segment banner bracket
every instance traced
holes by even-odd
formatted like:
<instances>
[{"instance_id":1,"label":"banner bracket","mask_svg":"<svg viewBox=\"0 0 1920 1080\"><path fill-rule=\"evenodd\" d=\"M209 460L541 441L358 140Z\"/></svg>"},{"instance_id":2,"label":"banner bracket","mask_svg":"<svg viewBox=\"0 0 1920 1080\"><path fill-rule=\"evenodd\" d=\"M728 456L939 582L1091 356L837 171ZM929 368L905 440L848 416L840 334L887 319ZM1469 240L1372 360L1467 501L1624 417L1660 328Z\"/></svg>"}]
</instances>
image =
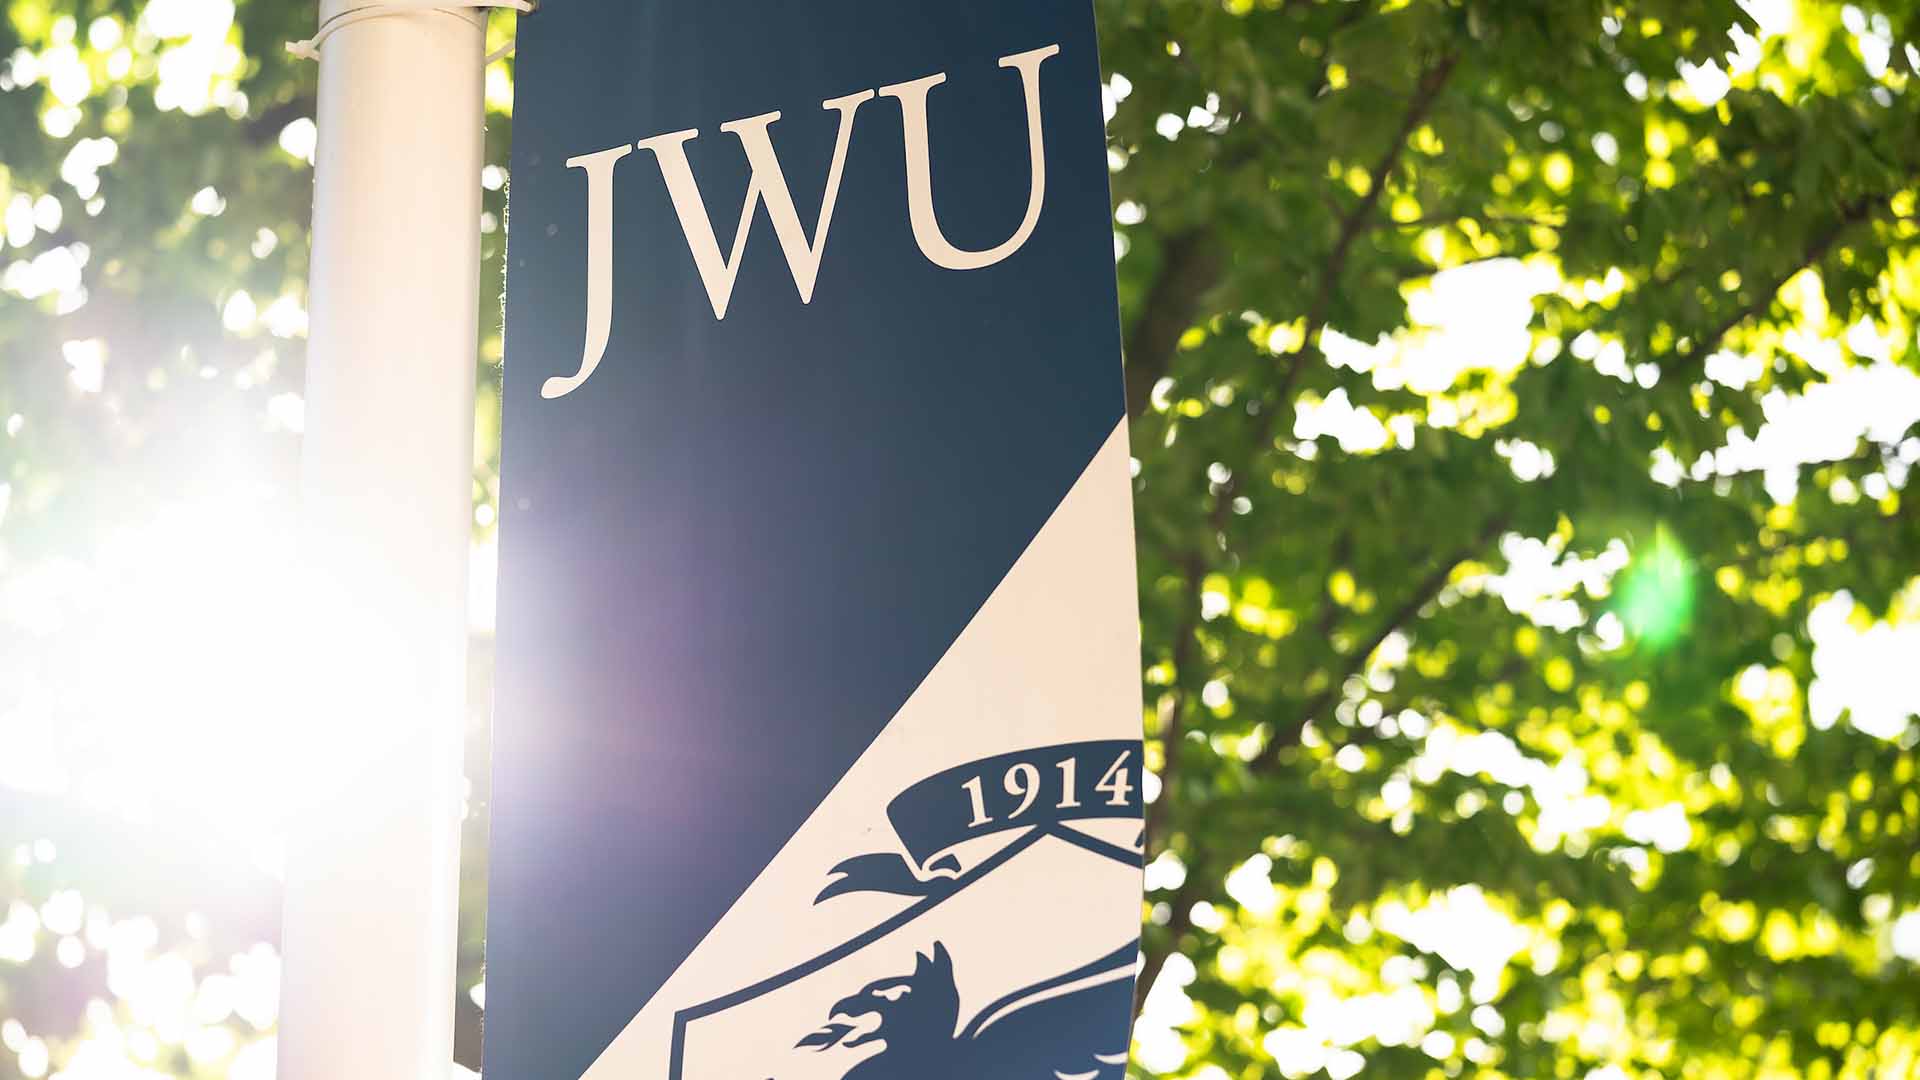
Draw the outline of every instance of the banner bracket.
<instances>
[{"instance_id":1,"label":"banner bracket","mask_svg":"<svg viewBox=\"0 0 1920 1080\"><path fill-rule=\"evenodd\" d=\"M355 23L385 16L436 10L452 12L461 9L500 9L516 11L521 14L535 14L538 9L538 0L382 0L377 3L342 11L322 23L313 37L286 43L285 50L297 57L317 62L323 42L337 31ZM509 42L486 55L484 62L489 64L512 53L515 43Z\"/></svg>"}]
</instances>

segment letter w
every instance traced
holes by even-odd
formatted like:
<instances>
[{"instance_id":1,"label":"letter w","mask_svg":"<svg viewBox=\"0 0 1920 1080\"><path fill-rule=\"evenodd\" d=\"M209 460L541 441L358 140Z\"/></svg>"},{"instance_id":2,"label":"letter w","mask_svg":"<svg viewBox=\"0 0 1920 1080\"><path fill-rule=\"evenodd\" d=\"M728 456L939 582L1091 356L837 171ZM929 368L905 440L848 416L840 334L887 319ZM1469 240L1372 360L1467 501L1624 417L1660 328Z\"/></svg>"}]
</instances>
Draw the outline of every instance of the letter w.
<instances>
[{"instance_id":1,"label":"letter w","mask_svg":"<svg viewBox=\"0 0 1920 1080\"><path fill-rule=\"evenodd\" d=\"M757 203L764 202L803 303L810 303L837 196L857 108L876 94L869 90L823 101L823 108L840 113L838 136L813 237L810 242L801 223L769 135L769 126L782 115L777 111L721 124L721 130L737 135L745 151L752 171L730 254L724 257L685 152L684 144L697 136L697 129L668 133L639 142L636 147L656 155L686 239L717 319L724 319Z\"/></svg>"}]
</instances>

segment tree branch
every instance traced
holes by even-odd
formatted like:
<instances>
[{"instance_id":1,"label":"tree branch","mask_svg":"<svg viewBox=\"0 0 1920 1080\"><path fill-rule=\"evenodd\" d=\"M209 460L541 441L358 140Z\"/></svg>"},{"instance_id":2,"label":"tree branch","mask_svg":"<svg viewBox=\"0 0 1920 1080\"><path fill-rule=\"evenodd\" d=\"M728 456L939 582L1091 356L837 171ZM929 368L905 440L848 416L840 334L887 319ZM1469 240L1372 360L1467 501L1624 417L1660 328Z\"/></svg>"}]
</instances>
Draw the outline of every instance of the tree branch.
<instances>
[{"instance_id":1,"label":"tree branch","mask_svg":"<svg viewBox=\"0 0 1920 1080\"><path fill-rule=\"evenodd\" d=\"M1200 596L1206 568L1199 556L1191 556L1186 563L1187 577L1186 604L1172 649L1174 680L1159 702L1159 737L1163 750L1163 759L1159 777L1161 784L1159 796L1148 808L1145 816L1143 850L1145 859L1151 861L1165 846L1169 815L1174 800L1173 791L1178 775L1178 758L1184 734L1188 693L1184 681L1189 674L1200 608Z\"/></svg>"},{"instance_id":2,"label":"tree branch","mask_svg":"<svg viewBox=\"0 0 1920 1080\"><path fill-rule=\"evenodd\" d=\"M1462 220L1471 221L1483 227L1491 226L1538 227L1557 229L1566 226L1564 217L1542 217L1530 215L1480 211L1465 211L1453 212L1442 211L1406 220L1393 220L1378 222L1372 227L1378 229L1413 229L1452 225Z\"/></svg>"},{"instance_id":3,"label":"tree branch","mask_svg":"<svg viewBox=\"0 0 1920 1080\"><path fill-rule=\"evenodd\" d=\"M1423 74L1390 144L1370 173L1369 188L1358 204L1342 219L1333 248L1324 266L1314 300L1309 309L1301 349L1305 349L1315 341L1328 316L1333 296L1354 243L1367 229L1367 223L1383 194L1387 181L1403 155L1409 138L1425 121L1458 63L1458 54L1449 53Z\"/></svg>"},{"instance_id":4,"label":"tree branch","mask_svg":"<svg viewBox=\"0 0 1920 1080\"><path fill-rule=\"evenodd\" d=\"M1161 266L1124 346L1126 399L1129 417L1136 418L1146 413L1154 386L1169 370L1180 338L1193 323L1203 295L1217 283L1224 267L1207 230L1196 228L1170 236L1164 241Z\"/></svg>"},{"instance_id":5,"label":"tree branch","mask_svg":"<svg viewBox=\"0 0 1920 1080\"><path fill-rule=\"evenodd\" d=\"M1266 411L1257 429L1256 449L1270 437L1273 423L1305 368L1308 356L1318 350L1318 342L1330 313L1332 300L1356 239L1369 230L1369 219L1381 199L1388 179L1404 153L1407 141L1427 118L1458 63L1458 54L1449 53L1422 76L1392 142L1370 173L1370 185L1365 197L1341 219L1334 246L1322 268L1316 295L1308 311L1299 345L1281 358L1289 362L1277 388L1274 407Z\"/></svg>"},{"instance_id":6,"label":"tree branch","mask_svg":"<svg viewBox=\"0 0 1920 1080\"><path fill-rule=\"evenodd\" d=\"M1423 607L1437 597L1457 567L1472 558L1489 542L1505 532L1511 515L1503 511L1492 515L1469 540L1437 563L1403 600L1348 657L1340 671L1305 704L1292 728L1275 736L1251 766L1258 772L1278 766L1280 752L1298 743L1306 725L1324 711L1347 680L1361 672L1374 652L1394 633L1409 624Z\"/></svg>"},{"instance_id":7,"label":"tree branch","mask_svg":"<svg viewBox=\"0 0 1920 1080\"><path fill-rule=\"evenodd\" d=\"M1201 898L1200 875L1196 866L1188 865L1186 880L1169 900L1169 920L1163 931L1164 935L1160 944L1149 943L1143 935L1141 966L1136 978L1133 1011L1136 1021L1147 996L1169 957L1178 946L1179 938L1192 928L1191 917L1192 906Z\"/></svg>"},{"instance_id":8,"label":"tree branch","mask_svg":"<svg viewBox=\"0 0 1920 1080\"><path fill-rule=\"evenodd\" d=\"M1350 653L1344 669L1301 710L1298 722L1274 738L1250 767L1258 773L1276 768L1281 750L1298 744L1306 724L1323 711L1348 678L1358 673L1389 635L1407 625L1445 587L1457 566L1477 555L1482 547L1505 531L1512 517L1506 510L1493 514L1470 540L1442 559L1360 646ZM1136 1020L1147 996L1170 954L1178 947L1180 937L1192 929L1191 912L1193 904L1204 898L1201 883L1206 880L1201 852L1196 850L1186 859L1187 879L1169 901L1169 921L1157 942L1142 938L1142 962L1135 986L1134 1013ZM1171 806L1172 792L1163 779L1162 795L1154 807Z\"/></svg>"},{"instance_id":9,"label":"tree branch","mask_svg":"<svg viewBox=\"0 0 1920 1080\"><path fill-rule=\"evenodd\" d=\"M1162 266L1125 342L1125 383L1129 418L1140 418L1149 407L1152 389L1170 369L1179 338L1194 321L1201 299L1221 278L1225 265L1208 230L1196 227L1166 238ZM1387 156L1376 166L1375 181L1366 198L1342 222L1340 240L1336 241L1336 252L1322 276L1321 293L1315 307L1324 308L1353 241L1362 230L1359 225L1377 203L1384 178L1397 161L1407 138L1425 118L1457 59L1449 56L1422 78L1412 106ZM1355 5L1336 23L1335 32L1353 24L1366 13L1366 5ZM1231 169L1244 163L1251 153L1225 158L1223 166ZM1326 66L1323 62L1317 87L1308 96L1315 97L1325 86Z\"/></svg>"},{"instance_id":10,"label":"tree branch","mask_svg":"<svg viewBox=\"0 0 1920 1080\"><path fill-rule=\"evenodd\" d=\"M1841 214L1824 229L1811 238L1797 263L1762 290L1748 303L1729 315L1706 335L1679 356L1670 371L1694 367L1718 350L1726 337L1734 330L1767 310L1779 292L1795 275L1823 260L1848 230L1872 217L1888 201L1878 194L1859 197L1843 205Z\"/></svg>"},{"instance_id":11,"label":"tree branch","mask_svg":"<svg viewBox=\"0 0 1920 1080\"><path fill-rule=\"evenodd\" d=\"M1272 426L1328 316L1331 301L1355 241L1362 234L1412 133L1426 120L1457 63L1458 55L1448 54L1422 76L1390 146L1372 170L1369 191L1341 221L1332 251L1324 264L1300 346L1287 355L1293 362L1282 378L1275 407L1264 411L1254 426L1253 455L1271 438ZM1183 260L1204 258L1204 246L1176 253L1174 244L1193 235L1183 234L1168 243L1167 261L1149 296L1147 307L1127 344L1127 382L1131 414L1137 416L1152 387L1165 372L1179 337L1190 324L1201 294L1214 283L1194 264L1177 277L1171 273ZM1136 982L1134 1008L1136 1018L1147 995L1182 936L1192 928L1190 909L1204 894L1207 879L1201 850L1194 850L1186 860L1188 878L1170 901L1169 922L1155 942L1142 937L1142 964ZM1484 527L1474 544L1436 569L1376 634L1369 645L1349 658L1349 667L1357 670L1393 629L1411 617L1443 587L1456 566L1505 525L1504 513ZM1162 792L1148 823L1149 838L1163 843L1174 796L1168 776L1163 774ZM1211 517L1216 535L1223 529L1244 469L1237 469L1216 495ZM1332 681L1289 734L1295 742L1308 718L1317 714L1352 671ZM1255 768L1278 759L1272 744ZM1188 564L1191 572L1205 567L1198 554ZM1173 745L1169 745L1165 771L1173 771ZM1183 632L1175 650L1190 642L1194 634ZM1149 315L1174 323L1150 322ZM1193 237L1195 245L1204 245L1205 238ZM1184 697L1175 707L1184 710Z\"/></svg>"},{"instance_id":12,"label":"tree branch","mask_svg":"<svg viewBox=\"0 0 1920 1080\"><path fill-rule=\"evenodd\" d=\"M315 97L307 94L299 94L287 100L271 106L245 122L243 129L244 138L250 143L263 146L275 143L286 125L299 118L315 116L317 106Z\"/></svg>"}]
</instances>

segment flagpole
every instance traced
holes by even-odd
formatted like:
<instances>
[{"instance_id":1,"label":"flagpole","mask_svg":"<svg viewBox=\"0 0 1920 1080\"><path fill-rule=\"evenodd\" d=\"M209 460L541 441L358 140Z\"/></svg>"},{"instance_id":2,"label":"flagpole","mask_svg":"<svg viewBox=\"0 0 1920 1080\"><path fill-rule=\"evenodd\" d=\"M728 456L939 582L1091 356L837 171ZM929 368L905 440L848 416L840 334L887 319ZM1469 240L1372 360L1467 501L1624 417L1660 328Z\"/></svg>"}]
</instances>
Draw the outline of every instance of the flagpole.
<instances>
[{"instance_id":1,"label":"flagpole","mask_svg":"<svg viewBox=\"0 0 1920 1080\"><path fill-rule=\"evenodd\" d=\"M319 71L301 538L309 585L296 695L304 707L296 810L289 832L282 938L284 966L277 1074L281 1080L442 1080L452 1063L463 735L466 706L467 599L482 159L484 13L355 0L321 0Z\"/></svg>"}]
</instances>

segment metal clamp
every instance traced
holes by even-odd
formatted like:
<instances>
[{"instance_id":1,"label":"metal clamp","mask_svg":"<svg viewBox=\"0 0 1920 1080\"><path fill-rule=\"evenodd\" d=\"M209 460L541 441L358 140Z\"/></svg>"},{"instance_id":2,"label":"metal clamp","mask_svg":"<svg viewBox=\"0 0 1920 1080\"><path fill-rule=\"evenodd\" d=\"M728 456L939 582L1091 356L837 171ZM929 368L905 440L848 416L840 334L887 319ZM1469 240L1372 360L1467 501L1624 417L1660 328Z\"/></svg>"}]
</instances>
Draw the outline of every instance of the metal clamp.
<instances>
[{"instance_id":1,"label":"metal clamp","mask_svg":"<svg viewBox=\"0 0 1920 1080\"><path fill-rule=\"evenodd\" d=\"M538 11L538 0L380 0L378 2L340 12L322 23L312 38L287 43L285 47L292 55L309 60L318 60L322 43L335 32L355 23L378 17L438 10L451 13L460 9L509 9L526 15ZM514 42L510 42L486 55L485 62L490 63L513 53Z\"/></svg>"}]
</instances>

